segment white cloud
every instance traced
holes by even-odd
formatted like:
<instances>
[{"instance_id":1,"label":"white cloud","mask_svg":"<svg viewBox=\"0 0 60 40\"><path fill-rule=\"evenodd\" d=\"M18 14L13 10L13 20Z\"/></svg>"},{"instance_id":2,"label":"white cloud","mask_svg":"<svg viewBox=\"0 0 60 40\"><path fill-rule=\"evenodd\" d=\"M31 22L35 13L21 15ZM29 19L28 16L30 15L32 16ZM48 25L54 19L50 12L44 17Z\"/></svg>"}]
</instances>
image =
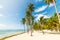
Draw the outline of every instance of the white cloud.
<instances>
[{"instance_id":1,"label":"white cloud","mask_svg":"<svg viewBox=\"0 0 60 40\"><path fill-rule=\"evenodd\" d=\"M0 24L0 30L13 30L20 29L19 24L18 26L13 24L14 25L6 24Z\"/></svg>"},{"instance_id":2,"label":"white cloud","mask_svg":"<svg viewBox=\"0 0 60 40\"><path fill-rule=\"evenodd\" d=\"M2 24L0 24L0 27L6 27L6 25Z\"/></svg>"},{"instance_id":3,"label":"white cloud","mask_svg":"<svg viewBox=\"0 0 60 40\"><path fill-rule=\"evenodd\" d=\"M0 24L0 30L3 30L7 28L7 25L3 24Z\"/></svg>"},{"instance_id":4,"label":"white cloud","mask_svg":"<svg viewBox=\"0 0 60 40\"><path fill-rule=\"evenodd\" d=\"M54 6L55 5L51 3L49 6L50 7Z\"/></svg>"},{"instance_id":5,"label":"white cloud","mask_svg":"<svg viewBox=\"0 0 60 40\"><path fill-rule=\"evenodd\" d=\"M0 17L3 17L5 15L1 14L0 13Z\"/></svg>"},{"instance_id":6,"label":"white cloud","mask_svg":"<svg viewBox=\"0 0 60 40\"><path fill-rule=\"evenodd\" d=\"M34 11L37 12L44 11L48 6L49 5L45 5L45 6L40 7Z\"/></svg>"},{"instance_id":7,"label":"white cloud","mask_svg":"<svg viewBox=\"0 0 60 40\"><path fill-rule=\"evenodd\" d=\"M36 20L35 18L36 22L38 20L43 16L45 17L43 18L49 18L47 15L39 14L34 15L36 16Z\"/></svg>"},{"instance_id":8,"label":"white cloud","mask_svg":"<svg viewBox=\"0 0 60 40\"><path fill-rule=\"evenodd\" d=\"M0 9L3 8L2 4L1 6L0 4Z\"/></svg>"}]
</instances>

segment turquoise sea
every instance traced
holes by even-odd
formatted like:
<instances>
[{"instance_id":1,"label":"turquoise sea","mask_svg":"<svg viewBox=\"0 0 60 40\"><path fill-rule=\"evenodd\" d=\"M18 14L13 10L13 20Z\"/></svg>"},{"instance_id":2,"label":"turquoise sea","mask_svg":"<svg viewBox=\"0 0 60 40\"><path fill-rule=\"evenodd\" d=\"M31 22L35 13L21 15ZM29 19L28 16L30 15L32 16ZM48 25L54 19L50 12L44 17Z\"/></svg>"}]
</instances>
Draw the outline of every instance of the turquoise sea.
<instances>
[{"instance_id":1,"label":"turquoise sea","mask_svg":"<svg viewBox=\"0 0 60 40\"><path fill-rule=\"evenodd\" d=\"M0 30L0 37L7 36L7 35L16 33L23 32L23 30Z\"/></svg>"}]
</instances>

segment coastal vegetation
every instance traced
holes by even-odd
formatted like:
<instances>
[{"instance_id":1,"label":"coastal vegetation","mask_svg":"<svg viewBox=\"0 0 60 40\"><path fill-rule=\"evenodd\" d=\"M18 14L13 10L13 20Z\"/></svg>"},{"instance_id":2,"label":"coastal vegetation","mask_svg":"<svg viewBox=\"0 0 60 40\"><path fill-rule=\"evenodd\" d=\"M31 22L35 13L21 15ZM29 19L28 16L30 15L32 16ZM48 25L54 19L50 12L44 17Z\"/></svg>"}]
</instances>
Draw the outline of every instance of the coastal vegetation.
<instances>
[{"instance_id":1,"label":"coastal vegetation","mask_svg":"<svg viewBox=\"0 0 60 40\"><path fill-rule=\"evenodd\" d=\"M32 13L34 10L34 6L31 2L28 6L27 10L26 11L26 17L25 15L24 19L22 19L23 24L25 24L26 22L27 28L27 33L29 31L28 28L28 26L30 26L31 34L32 37L32 33L34 21L34 15L33 17ZM26 21L23 21L24 20Z\"/></svg>"},{"instance_id":2,"label":"coastal vegetation","mask_svg":"<svg viewBox=\"0 0 60 40\"><path fill-rule=\"evenodd\" d=\"M56 0L45 0L45 4L46 2L49 6L52 2L53 3L55 8L58 19L57 22L58 20L60 24L60 20L58 10L56 4ZM57 31L60 31L58 29L60 28L57 26Z\"/></svg>"},{"instance_id":3,"label":"coastal vegetation","mask_svg":"<svg viewBox=\"0 0 60 40\"><path fill-rule=\"evenodd\" d=\"M49 18L44 18L44 16L41 17L41 16L39 20L37 20L37 22L33 20L35 20L34 16L32 14L34 12L34 4L31 3L28 6L26 11L26 14L24 18L22 18L22 23L27 25L27 32L29 32L29 30L31 31L31 36L32 36L32 32L33 32L33 30L39 30L42 31L42 30L51 30L51 31L56 31L56 32L59 32L60 31L60 18L59 18L59 14L56 6L56 1L55 0L44 0L45 3L47 3L49 6L51 3L53 3L55 7L56 10L56 13L53 13L53 15L50 17ZM25 26L24 26L24 30L25 30ZM30 28L29 27L30 27ZM29 29L28 28L29 28Z\"/></svg>"}]
</instances>

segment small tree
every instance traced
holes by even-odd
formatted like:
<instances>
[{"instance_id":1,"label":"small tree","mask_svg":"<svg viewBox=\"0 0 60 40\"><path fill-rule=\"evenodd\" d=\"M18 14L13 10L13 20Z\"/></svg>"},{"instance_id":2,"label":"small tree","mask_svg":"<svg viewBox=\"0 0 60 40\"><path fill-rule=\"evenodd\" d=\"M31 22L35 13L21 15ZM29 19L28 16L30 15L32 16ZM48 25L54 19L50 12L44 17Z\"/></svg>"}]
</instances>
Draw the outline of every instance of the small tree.
<instances>
[{"instance_id":1,"label":"small tree","mask_svg":"<svg viewBox=\"0 0 60 40\"><path fill-rule=\"evenodd\" d=\"M25 22L26 22L25 18L22 18L22 23L24 26L24 33L25 31Z\"/></svg>"}]
</instances>

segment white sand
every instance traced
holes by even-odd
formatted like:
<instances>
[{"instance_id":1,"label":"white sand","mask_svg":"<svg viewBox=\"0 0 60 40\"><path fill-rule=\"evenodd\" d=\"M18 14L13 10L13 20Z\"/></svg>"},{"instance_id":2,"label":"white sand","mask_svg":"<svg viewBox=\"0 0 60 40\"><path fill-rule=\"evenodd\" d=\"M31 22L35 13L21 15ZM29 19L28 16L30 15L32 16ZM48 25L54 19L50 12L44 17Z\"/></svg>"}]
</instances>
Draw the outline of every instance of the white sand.
<instances>
[{"instance_id":1,"label":"white sand","mask_svg":"<svg viewBox=\"0 0 60 40\"><path fill-rule=\"evenodd\" d=\"M30 33L28 33L30 34L26 33L19 35L15 36L5 39L6 40L60 40L60 34L44 34L44 35L41 33L37 31L34 31L33 36L31 38Z\"/></svg>"}]
</instances>

